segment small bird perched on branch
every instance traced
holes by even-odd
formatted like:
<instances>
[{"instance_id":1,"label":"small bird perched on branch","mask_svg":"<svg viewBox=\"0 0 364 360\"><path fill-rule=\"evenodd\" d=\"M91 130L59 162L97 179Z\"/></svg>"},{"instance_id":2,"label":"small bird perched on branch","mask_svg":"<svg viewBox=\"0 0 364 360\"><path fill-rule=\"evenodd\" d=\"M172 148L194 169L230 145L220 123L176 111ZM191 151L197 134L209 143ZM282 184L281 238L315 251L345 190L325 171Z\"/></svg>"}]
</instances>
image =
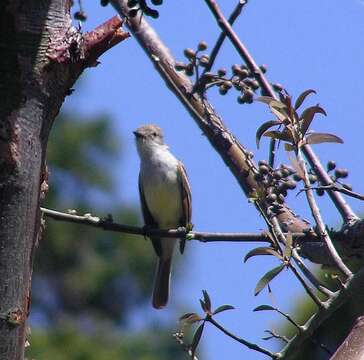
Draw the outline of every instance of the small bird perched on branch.
<instances>
[{"instance_id":1,"label":"small bird perched on branch","mask_svg":"<svg viewBox=\"0 0 364 360\"><path fill-rule=\"evenodd\" d=\"M182 163L175 158L164 143L162 129L155 125L149 124L140 127L134 131L140 161L139 188L140 199L145 225L154 228L166 229L182 227L190 227L191 217L191 192L186 172ZM152 304L155 309L162 309L168 303L172 257L177 239L152 237L152 244L159 259L155 279ZM180 249L182 254L184 246L184 238L180 243Z\"/></svg>"}]
</instances>

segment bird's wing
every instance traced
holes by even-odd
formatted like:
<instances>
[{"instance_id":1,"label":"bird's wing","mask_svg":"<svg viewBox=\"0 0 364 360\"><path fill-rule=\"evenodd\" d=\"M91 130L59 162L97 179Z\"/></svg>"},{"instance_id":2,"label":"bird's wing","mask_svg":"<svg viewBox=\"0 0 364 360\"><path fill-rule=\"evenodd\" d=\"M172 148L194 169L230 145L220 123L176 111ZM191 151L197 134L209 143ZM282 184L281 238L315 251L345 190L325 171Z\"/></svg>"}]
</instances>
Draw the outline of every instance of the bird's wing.
<instances>
[{"instance_id":1,"label":"bird's wing","mask_svg":"<svg viewBox=\"0 0 364 360\"><path fill-rule=\"evenodd\" d=\"M150 227L157 228L158 226L157 222L154 219L147 205L145 198L142 181L141 178L141 174L139 174L139 179L138 183L139 187L139 192L141 204L142 212L144 220L145 225ZM159 238L155 237L150 237L151 240L155 251L158 256L161 256L162 252L161 243Z\"/></svg>"},{"instance_id":2,"label":"bird's wing","mask_svg":"<svg viewBox=\"0 0 364 360\"><path fill-rule=\"evenodd\" d=\"M182 215L180 219L179 225L184 227L191 226L192 208L192 203L191 190L186 171L182 162L179 162L178 167L178 173L179 181L181 188L180 195L181 193L182 207ZM185 243L184 239L180 243L180 250L183 254Z\"/></svg>"}]
</instances>

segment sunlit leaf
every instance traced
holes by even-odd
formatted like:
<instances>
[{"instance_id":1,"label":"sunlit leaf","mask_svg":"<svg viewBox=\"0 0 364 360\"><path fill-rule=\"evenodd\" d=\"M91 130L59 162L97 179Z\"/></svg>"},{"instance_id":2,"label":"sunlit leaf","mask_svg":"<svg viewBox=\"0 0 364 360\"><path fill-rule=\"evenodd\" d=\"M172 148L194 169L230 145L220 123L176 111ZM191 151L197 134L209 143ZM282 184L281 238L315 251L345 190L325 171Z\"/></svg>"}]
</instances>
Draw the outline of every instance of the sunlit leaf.
<instances>
[{"instance_id":1,"label":"sunlit leaf","mask_svg":"<svg viewBox=\"0 0 364 360\"><path fill-rule=\"evenodd\" d=\"M276 120L271 120L262 124L258 129L256 133L256 141L257 147L259 150L259 146L260 140L262 136L267 130L273 126L280 125L281 123L280 121Z\"/></svg>"},{"instance_id":2,"label":"sunlit leaf","mask_svg":"<svg viewBox=\"0 0 364 360\"><path fill-rule=\"evenodd\" d=\"M343 143L343 140L339 137L333 134L325 133L312 133L306 137L306 140L307 144L311 144L328 143Z\"/></svg>"},{"instance_id":3,"label":"sunlit leaf","mask_svg":"<svg viewBox=\"0 0 364 360\"><path fill-rule=\"evenodd\" d=\"M234 306L230 305L229 305L225 304L227 305L222 305L217 308L213 313L213 315L215 315L221 312L229 310L235 309Z\"/></svg>"},{"instance_id":4,"label":"sunlit leaf","mask_svg":"<svg viewBox=\"0 0 364 360\"><path fill-rule=\"evenodd\" d=\"M272 311L273 309L273 311L277 310L273 307L269 305L261 305L257 307L253 310L254 312L261 311Z\"/></svg>"},{"instance_id":5,"label":"sunlit leaf","mask_svg":"<svg viewBox=\"0 0 364 360\"><path fill-rule=\"evenodd\" d=\"M263 136L274 138L274 139L279 140L291 142L292 140L292 139L291 135L286 132L282 132L274 130L270 131L268 131L263 134Z\"/></svg>"},{"instance_id":6,"label":"sunlit leaf","mask_svg":"<svg viewBox=\"0 0 364 360\"><path fill-rule=\"evenodd\" d=\"M270 247L257 247L259 248L255 248L248 252L244 258L244 262L245 262L250 258L255 256L264 255L269 255L274 256L281 259L282 258L280 254L277 251Z\"/></svg>"},{"instance_id":7,"label":"sunlit leaf","mask_svg":"<svg viewBox=\"0 0 364 360\"><path fill-rule=\"evenodd\" d=\"M187 313L183 315L179 318L179 321L184 324L192 324L201 320L201 317L196 313Z\"/></svg>"},{"instance_id":8,"label":"sunlit leaf","mask_svg":"<svg viewBox=\"0 0 364 360\"><path fill-rule=\"evenodd\" d=\"M272 101L274 101L276 100L272 97L266 96L263 96L256 98L256 101L259 101L269 105Z\"/></svg>"},{"instance_id":9,"label":"sunlit leaf","mask_svg":"<svg viewBox=\"0 0 364 360\"><path fill-rule=\"evenodd\" d=\"M302 104L308 95L313 94L311 93L316 94L316 91L312 89L308 89L300 94L297 99L295 103L294 108L297 110Z\"/></svg>"},{"instance_id":10,"label":"sunlit leaf","mask_svg":"<svg viewBox=\"0 0 364 360\"><path fill-rule=\"evenodd\" d=\"M315 114L319 113L324 115L327 116L327 115L324 109L317 105L308 108L304 110L301 116L302 125L301 126L301 131L303 135L306 133L310 126L314 118Z\"/></svg>"},{"instance_id":11,"label":"sunlit leaf","mask_svg":"<svg viewBox=\"0 0 364 360\"><path fill-rule=\"evenodd\" d=\"M285 106L284 108L277 108L271 105L270 104L270 109L273 114L282 122L283 122L288 119L288 116L285 110Z\"/></svg>"},{"instance_id":12,"label":"sunlit leaf","mask_svg":"<svg viewBox=\"0 0 364 360\"><path fill-rule=\"evenodd\" d=\"M195 352L200 341L203 331L205 323L204 321L197 329L194 335L191 345L191 350L192 354L191 356L193 360L195 353Z\"/></svg>"},{"instance_id":13,"label":"sunlit leaf","mask_svg":"<svg viewBox=\"0 0 364 360\"><path fill-rule=\"evenodd\" d=\"M259 280L256 286L254 293L255 296L259 294L263 288L281 272L285 266L286 265L282 264L269 271Z\"/></svg>"}]
</instances>

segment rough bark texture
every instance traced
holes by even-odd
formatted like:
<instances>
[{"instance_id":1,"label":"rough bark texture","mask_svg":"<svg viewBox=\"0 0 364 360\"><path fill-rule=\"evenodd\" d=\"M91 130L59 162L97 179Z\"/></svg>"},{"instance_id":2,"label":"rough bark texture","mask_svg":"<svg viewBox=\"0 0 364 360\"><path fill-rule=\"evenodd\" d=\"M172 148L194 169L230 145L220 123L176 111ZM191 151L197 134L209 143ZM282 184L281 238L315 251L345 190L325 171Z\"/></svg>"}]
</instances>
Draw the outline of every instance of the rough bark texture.
<instances>
[{"instance_id":1,"label":"rough bark texture","mask_svg":"<svg viewBox=\"0 0 364 360\"><path fill-rule=\"evenodd\" d=\"M331 358L331 360L359 360L364 359L364 316L360 316L356 321L351 331L347 337Z\"/></svg>"},{"instance_id":2,"label":"rough bark texture","mask_svg":"<svg viewBox=\"0 0 364 360\"><path fill-rule=\"evenodd\" d=\"M30 1L8 0L3 3L0 15L0 188L0 359L13 360L24 359L25 323L29 310L33 255L41 231L39 206L40 198L47 188L47 173L45 163L45 155L48 136L52 123L72 85L85 67L95 65L97 57L127 36L120 31L121 21L115 17L105 25L105 31L91 32L84 37L71 24L70 10L71 0Z\"/></svg>"}]
</instances>

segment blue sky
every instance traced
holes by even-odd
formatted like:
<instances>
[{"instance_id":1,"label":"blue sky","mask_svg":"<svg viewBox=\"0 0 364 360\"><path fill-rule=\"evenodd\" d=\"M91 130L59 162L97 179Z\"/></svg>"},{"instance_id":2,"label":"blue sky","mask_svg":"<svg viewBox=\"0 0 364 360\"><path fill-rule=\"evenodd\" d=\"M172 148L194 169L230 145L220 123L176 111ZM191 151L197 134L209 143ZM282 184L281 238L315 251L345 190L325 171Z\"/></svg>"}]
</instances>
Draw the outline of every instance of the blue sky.
<instances>
[{"instance_id":1,"label":"blue sky","mask_svg":"<svg viewBox=\"0 0 364 360\"><path fill-rule=\"evenodd\" d=\"M267 64L269 81L282 83L294 97L307 88L315 88L318 92L308 103L320 103L327 111L328 117L317 118L313 130L335 133L344 139L345 145L328 144L315 147L323 162L333 158L340 166L350 169L349 181L357 192L363 192L362 139L364 112L363 90L364 56L364 2L359 0L348 0L343 2L308 0L300 2L290 0L256 1L251 0L234 27L259 64ZM165 86L147 58L134 39L130 38L111 50L101 58L101 66L87 71L75 93L65 101L65 109L86 114L108 113L114 120L114 128L124 142L120 167L114 167L120 188L118 201L128 204L138 202L137 181L139 164L133 138L132 130L144 123L157 123L164 129L166 141L176 156L183 161L189 174L193 193L193 221L196 230L217 231L259 231L264 228L264 224L242 193L237 183L219 157L210 146L186 111ZM279 319L272 314L251 312L257 305L272 302L265 292L257 297L252 296L255 284L264 273L277 264L273 259L252 259L245 265L242 261L243 255L255 245L234 243L202 244L192 242L188 247L179 270L173 282L171 306L199 312L198 300L202 289L208 290L215 305L230 303L238 309L220 315L219 319L230 331L275 350L274 345L260 340L265 329L276 327ZM160 8L160 19L150 21L177 59L183 60L183 48L196 46L201 39L212 46L220 33L204 2L195 0L165 0L165 5ZM260 151L256 153L255 132L258 126L272 116L261 102L243 106L236 103L236 94L222 97L213 89L208 97L227 125L244 145L255 152L257 159L265 159L268 153L267 140L263 141ZM213 329L208 328L201 342L203 358L210 360L227 359L264 359L265 357L241 346ZM276 303L284 312L292 309L302 292L295 279L287 272L272 283ZM84 1L84 7L89 15L84 30L91 29L115 14L112 8L101 8L98 2ZM227 68L241 61L227 40L215 64ZM327 223L336 227L341 223L338 214L325 197L319 204ZM289 197L289 204L299 213L310 219L310 214L301 195L297 199L294 194ZM220 0L225 15L229 14L237 1ZM167 313L157 312L153 315L154 321L163 321ZM349 201L357 212L362 211L362 204L357 201ZM289 162L282 151L280 162Z\"/></svg>"}]
</instances>

